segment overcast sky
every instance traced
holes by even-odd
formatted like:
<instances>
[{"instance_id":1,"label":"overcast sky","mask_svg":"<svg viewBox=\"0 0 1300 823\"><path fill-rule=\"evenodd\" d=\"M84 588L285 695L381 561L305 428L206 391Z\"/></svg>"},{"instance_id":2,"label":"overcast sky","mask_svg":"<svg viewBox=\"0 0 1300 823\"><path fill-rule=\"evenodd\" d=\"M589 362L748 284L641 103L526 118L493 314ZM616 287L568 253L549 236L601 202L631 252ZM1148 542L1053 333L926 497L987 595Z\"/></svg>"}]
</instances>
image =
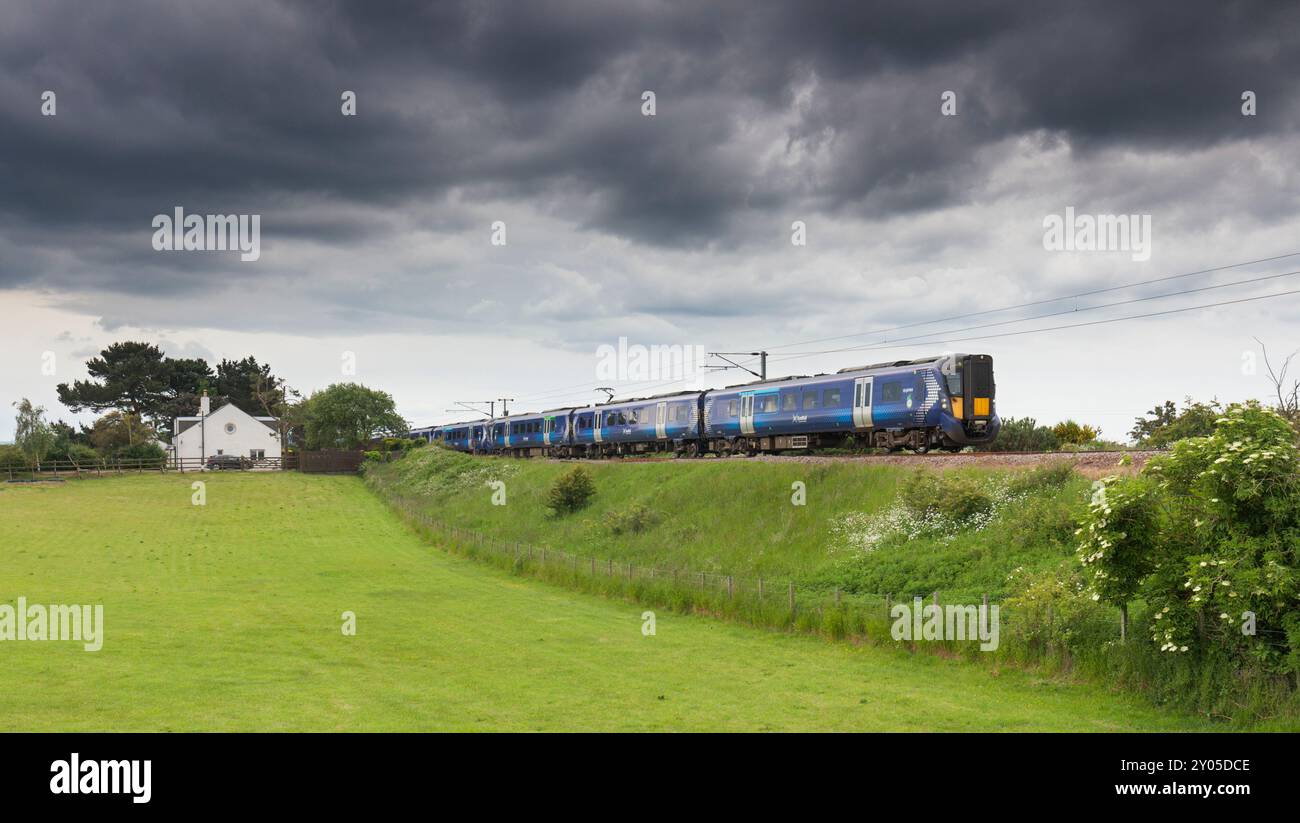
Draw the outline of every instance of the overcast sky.
<instances>
[{"instance_id":1,"label":"overcast sky","mask_svg":"<svg viewBox=\"0 0 1300 823\"><path fill-rule=\"evenodd\" d=\"M1183 1L1104 4L715 2L522 3L6 2L0 13L0 401L29 397L70 421L53 387L84 375L84 360L114 340L152 340L174 355L235 358L253 354L305 393L348 379L390 391L417 425L463 419L453 402L513 396L512 409L533 410L600 398L597 351L602 344L699 345L710 351L772 350L769 374L807 373L955 350L993 354L1002 415L1087 421L1122 440L1136 415L1165 399L1239 399L1268 393L1254 336L1280 355L1300 347L1300 294L1042 333L991 336L1300 290L1300 275L1111 306L1107 304L1300 270L1300 256L995 314L965 315L1300 251L1300 6L1225 2L1198 16ZM219 251L155 251L153 218L182 207L187 213L260 215L260 259ZM1150 215L1150 252L1046 249L1044 220L1069 208L1082 215ZM644 394L685 384L615 384L622 394ZM742 373L706 374L704 384L741 382ZM12 414L0 414L0 441L13 438ZM356 116L342 113L343 92L356 93ZM1069 310L1080 313L1010 324L1006 321ZM44 91L55 92L54 116L42 114ZM505 224L505 245L492 244L495 222ZM796 220L805 227L806 245L792 243Z\"/></svg>"}]
</instances>

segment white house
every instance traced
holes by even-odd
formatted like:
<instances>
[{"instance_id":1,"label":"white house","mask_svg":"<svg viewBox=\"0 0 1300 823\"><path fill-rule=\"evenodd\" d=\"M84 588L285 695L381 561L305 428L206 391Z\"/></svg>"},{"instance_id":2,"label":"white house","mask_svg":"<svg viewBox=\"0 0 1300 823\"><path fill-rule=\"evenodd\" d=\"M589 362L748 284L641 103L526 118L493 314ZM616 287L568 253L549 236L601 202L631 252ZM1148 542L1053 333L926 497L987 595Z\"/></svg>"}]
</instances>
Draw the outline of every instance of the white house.
<instances>
[{"instance_id":1,"label":"white house","mask_svg":"<svg viewBox=\"0 0 1300 823\"><path fill-rule=\"evenodd\" d=\"M251 416L230 402L212 412L206 392L200 401L200 416L175 418L171 454L173 464L179 459L186 461L184 468L198 467L201 462L218 455L232 455L253 460L278 459L282 456L280 437L275 417Z\"/></svg>"}]
</instances>

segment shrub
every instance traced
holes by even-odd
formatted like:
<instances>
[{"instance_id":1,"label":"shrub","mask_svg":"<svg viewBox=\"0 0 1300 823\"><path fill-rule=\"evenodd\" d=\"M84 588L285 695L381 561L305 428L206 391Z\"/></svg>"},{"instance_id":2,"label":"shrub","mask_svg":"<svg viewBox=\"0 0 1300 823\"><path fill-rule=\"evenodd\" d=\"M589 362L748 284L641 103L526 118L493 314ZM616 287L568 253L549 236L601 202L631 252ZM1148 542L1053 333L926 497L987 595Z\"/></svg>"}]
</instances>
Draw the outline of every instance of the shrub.
<instances>
[{"instance_id":1,"label":"shrub","mask_svg":"<svg viewBox=\"0 0 1300 823\"><path fill-rule=\"evenodd\" d=\"M604 520L605 527L614 535L629 534L637 534L647 530L659 522L660 518L656 512L642 504L636 503L621 511L611 511L606 514Z\"/></svg>"},{"instance_id":2,"label":"shrub","mask_svg":"<svg viewBox=\"0 0 1300 823\"><path fill-rule=\"evenodd\" d=\"M557 515L575 512L586 506L595 493L595 487L590 475L583 467L578 466L558 478L549 490L547 506Z\"/></svg>"},{"instance_id":3,"label":"shrub","mask_svg":"<svg viewBox=\"0 0 1300 823\"><path fill-rule=\"evenodd\" d=\"M943 475L921 470L910 476L904 483L901 493L901 502L913 514L921 518L938 516L947 520L961 522L989 512L995 507L992 497L970 478L954 475Z\"/></svg>"},{"instance_id":4,"label":"shrub","mask_svg":"<svg viewBox=\"0 0 1300 823\"><path fill-rule=\"evenodd\" d=\"M1098 439L1100 431L1089 426L1080 424L1072 420L1067 420L1053 427L1052 432L1062 444L1084 445Z\"/></svg>"},{"instance_id":5,"label":"shrub","mask_svg":"<svg viewBox=\"0 0 1300 823\"><path fill-rule=\"evenodd\" d=\"M1074 477L1074 464L1068 460L1062 459L1040 465L1029 471L1019 473L1013 476L1009 483L1009 489L1014 494L1028 493L1062 487Z\"/></svg>"},{"instance_id":6,"label":"shrub","mask_svg":"<svg viewBox=\"0 0 1300 823\"><path fill-rule=\"evenodd\" d=\"M385 461L385 453L377 450L369 450L364 452L363 458L368 461L381 462Z\"/></svg>"},{"instance_id":7,"label":"shrub","mask_svg":"<svg viewBox=\"0 0 1300 823\"><path fill-rule=\"evenodd\" d=\"M163 448L155 442L136 444L119 448L114 452L113 457L119 460L139 461L155 461L164 459L167 455Z\"/></svg>"},{"instance_id":8,"label":"shrub","mask_svg":"<svg viewBox=\"0 0 1300 823\"><path fill-rule=\"evenodd\" d=\"M979 447L983 450L1001 452L1016 451L1056 451L1061 447L1061 441L1050 428L1038 425L1034 418L1005 418L997 438L992 444Z\"/></svg>"},{"instance_id":9,"label":"shrub","mask_svg":"<svg viewBox=\"0 0 1300 823\"><path fill-rule=\"evenodd\" d=\"M26 457L18 447L13 445L0 445L0 470L17 469L26 469L29 465Z\"/></svg>"},{"instance_id":10,"label":"shrub","mask_svg":"<svg viewBox=\"0 0 1300 823\"><path fill-rule=\"evenodd\" d=\"M88 464L95 463L100 459L100 455L93 447L80 443L71 443L66 445L66 448L60 449L57 459L70 461L77 464Z\"/></svg>"}]
</instances>

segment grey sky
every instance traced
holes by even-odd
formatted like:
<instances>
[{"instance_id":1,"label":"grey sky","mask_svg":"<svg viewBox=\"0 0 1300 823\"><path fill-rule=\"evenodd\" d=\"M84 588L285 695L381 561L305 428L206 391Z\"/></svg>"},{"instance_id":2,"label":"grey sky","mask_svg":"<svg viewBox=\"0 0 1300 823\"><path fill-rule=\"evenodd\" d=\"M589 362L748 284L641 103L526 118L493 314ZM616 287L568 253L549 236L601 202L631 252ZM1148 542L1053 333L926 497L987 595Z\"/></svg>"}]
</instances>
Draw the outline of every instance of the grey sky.
<instances>
[{"instance_id":1,"label":"grey sky","mask_svg":"<svg viewBox=\"0 0 1300 823\"><path fill-rule=\"evenodd\" d=\"M117 339L157 340L175 353L260 357L304 391L339 380L344 352L355 353L359 380L394 392L406 416L420 423L450 420L451 401L513 395L527 408L594 399L596 347L604 343L699 344L713 350L745 350L885 328L1299 250L1300 11L1291 5L1239 3L1195 13L1183 3L674 3L6 3L0 12L0 253L0 383L6 404L26 395L68 420L52 386L82 375L84 356ZM995 355L1003 415L1084 419L1119 437L1139 412L1165 399L1257 396L1267 387L1242 364L1257 335L1281 352L1300 347L1300 295L1125 323L951 345ZM260 213L262 259L242 264L236 254L154 252L150 219L180 206L192 213ZM1145 263L1124 252L1046 252L1042 219L1069 206L1082 213L1151 214L1154 251ZM897 348L772 360L772 373L819 371L949 349L936 339ZM1299 277L1087 313L1090 320L1300 288ZM1090 299L1081 306L1300 268L1298 259ZM341 116L342 91L357 92L358 116ZM41 116L42 91L57 93L57 115ZM941 116L941 93L956 92L957 116ZM506 223L508 245L489 243L494 220ZM807 246L790 244L794 220L807 224ZM643 90L656 92L656 116L641 115ZM1242 116L1244 90L1257 94L1258 114ZM56 353L56 375L42 374L44 352ZM956 329L987 317L917 329ZM12 419L2 416L0 439L12 437Z\"/></svg>"}]
</instances>

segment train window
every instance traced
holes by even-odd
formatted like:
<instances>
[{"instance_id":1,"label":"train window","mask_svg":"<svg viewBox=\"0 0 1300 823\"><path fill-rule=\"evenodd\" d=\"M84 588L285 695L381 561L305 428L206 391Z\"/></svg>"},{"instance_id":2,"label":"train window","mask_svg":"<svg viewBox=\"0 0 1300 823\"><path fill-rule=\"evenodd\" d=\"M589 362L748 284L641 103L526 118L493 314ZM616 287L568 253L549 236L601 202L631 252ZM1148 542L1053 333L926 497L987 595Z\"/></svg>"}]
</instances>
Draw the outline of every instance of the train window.
<instances>
[{"instance_id":1,"label":"train window","mask_svg":"<svg viewBox=\"0 0 1300 823\"><path fill-rule=\"evenodd\" d=\"M760 398L760 407L758 411L762 413L769 413L777 411L777 396L773 394L771 395L765 395Z\"/></svg>"},{"instance_id":2,"label":"train window","mask_svg":"<svg viewBox=\"0 0 1300 823\"><path fill-rule=\"evenodd\" d=\"M684 423L688 423L690 419L690 406L685 404L679 404L678 408L679 412L679 420Z\"/></svg>"},{"instance_id":3,"label":"train window","mask_svg":"<svg viewBox=\"0 0 1300 823\"><path fill-rule=\"evenodd\" d=\"M818 393L815 391L805 391L802 396L802 406L804 410L818 408Z\"/></svg>"},{"instance_id":4,"label":"train window","mask_svg":"<svg viewBox=\"0 0 1300 823\"><path fill-rule=\"evenodd\" d=\"M962 374L959 372L947 376L948 391L951 396L958 397L963 395Z\"/></svg>"},{"instance_id":5,"label":"train window","mask_svg":"<svg viewBox=\"0 0 1300 823\"><path fill-rule=\"evenodd\" d=\"M795 393L787 393L782 395L782 411L791 411L795 409L797 404L797 399Z\"/></svg>"},{"instance_id":6,"label":"train window","mask_svg":"<svg viewBox=\"0 0 1300 823\"><path fill-rule=\"evenodd\" d=\"M823 408L838 408L841 404L841 390L837 388L823 390Z\"/></svg>"},{"instance_id":7,"label":"train window","mask_svg":"<svg viewBox=\"0 0 1300 823\"><path fill-rule=\"evenodd\" d=\"M728 416L733 418L737 416L737 401L733 399L733 400L728 401Z\"/></svg>"},{"instance_id":8,"label":"train window","mask_svg":"<svg viewBox=\"0 0 1300 823\"><path fill-rule=\"evenodd\" d=\"M887 403L900 402L902 398L902 385L898 382L887 382L880 384L881 394L881 398L879 402Z\"/></svg>"}]
</instances>

